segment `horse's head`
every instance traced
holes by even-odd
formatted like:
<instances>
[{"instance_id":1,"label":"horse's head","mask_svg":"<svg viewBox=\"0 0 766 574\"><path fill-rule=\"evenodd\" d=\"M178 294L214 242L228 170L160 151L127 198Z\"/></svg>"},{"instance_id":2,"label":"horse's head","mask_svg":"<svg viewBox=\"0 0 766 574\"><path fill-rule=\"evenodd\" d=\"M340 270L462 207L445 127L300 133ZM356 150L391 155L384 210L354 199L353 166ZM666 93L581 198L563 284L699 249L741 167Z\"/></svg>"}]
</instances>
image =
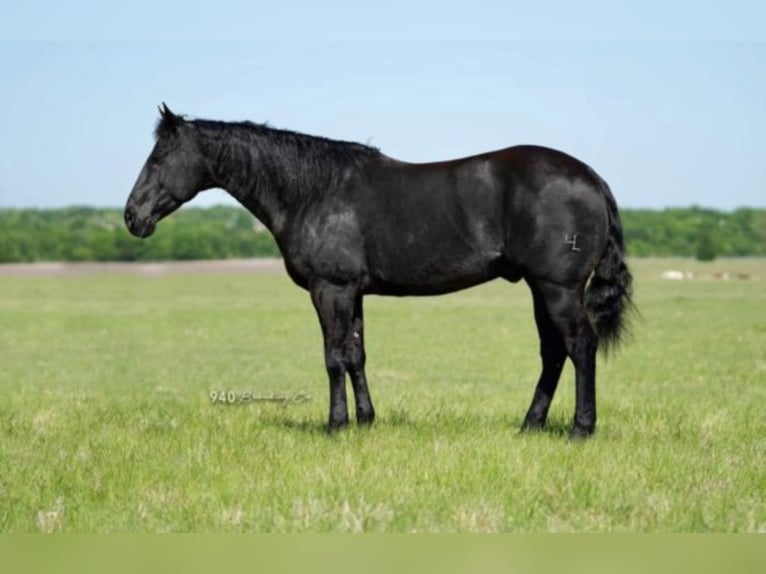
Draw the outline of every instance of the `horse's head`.
<instances>
[{"instance_id":1,"label":"horse's head","mask_svg":"<svg viewBox=\"0 0 766 574\"><path fill-rule=\"evenodd\" d=\"M155 132L156 143L141 171L127 201L124 214L125 223L129 231L137 237L147 237L152 234L158 221L170 214L182 205L193 198L198 192L213 186L206 161L200 152L195 137L195 128L193 124L174 114L163 103L160 109L161 117Z\"/></svg>"}]
</instances>

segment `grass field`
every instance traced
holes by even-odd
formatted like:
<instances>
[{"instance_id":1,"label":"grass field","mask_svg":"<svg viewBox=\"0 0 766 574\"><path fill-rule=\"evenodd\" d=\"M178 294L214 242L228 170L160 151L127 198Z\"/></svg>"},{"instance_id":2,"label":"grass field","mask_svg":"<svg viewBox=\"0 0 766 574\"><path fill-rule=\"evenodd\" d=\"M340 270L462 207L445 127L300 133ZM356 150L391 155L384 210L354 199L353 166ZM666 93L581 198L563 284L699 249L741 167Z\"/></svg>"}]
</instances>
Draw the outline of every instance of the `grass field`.
<instances>
[{"instance_id":1,"label":"grass field","mask_svg":"<svg viewBox=\"0 0 766 574\"><path fill-rule=\"evenodd\" d=\"M521 435L516 432L531 398L539 367L530 296L526 287L498 282L442 298L366 299L368 374L379 419L371 430L353 428L329 438L324 431L328 402L319 328L307 295L279 275L173 275L157 278L107 274L66 278L0 277L0 530L5 532L210 531L631 531L766 531L766 260L718 261L708 264L674 260L635 260L636 300L641 313L631 342L614 358L599 361L599 427L594 439L578 443L567 440L574 396L571 367L565 371L546 432ZM211 392L265 398L311 396L307 401L251 401L233 405L210 401ZM691 269L706 276L690 281L660 280L664 269ZM714 271L747 274L748 279L715 280Z\"/></svg>"}]
</instances>

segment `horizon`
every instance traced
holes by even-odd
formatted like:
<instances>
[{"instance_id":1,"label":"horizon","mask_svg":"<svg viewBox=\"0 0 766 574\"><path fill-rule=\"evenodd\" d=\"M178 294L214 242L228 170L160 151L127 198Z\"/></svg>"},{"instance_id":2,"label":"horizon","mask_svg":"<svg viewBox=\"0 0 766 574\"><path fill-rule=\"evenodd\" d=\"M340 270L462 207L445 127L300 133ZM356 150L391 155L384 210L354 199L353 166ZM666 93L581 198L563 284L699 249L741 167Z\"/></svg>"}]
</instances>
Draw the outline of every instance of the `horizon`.
<instances>
[{"instance_id":1,"label":"horizon","mask_svg":"<svg viewBox=\"0 0 766 574\"><path fill-rule=\"evenodd\" d=\"M660 212L675 211L691 211L712 212L728 214L743 210L766 211L766 206L741 205L730 208L721 208L695 204L688 205L672 205L661 207L641 207L619 206L620 212L627 211L633 212L642 211ZM98 211L114 211L123 212L124 206L117 205L104 205L76 204L36 207L38 206L0 206L0 211L59 211L83 209ZM192 201L181 206L177 211L181 210L194 209L204 210L218 208L242 209L256 219L258 218L237 202L227 202L203 204Z\"/></svg>"}]
</instances>

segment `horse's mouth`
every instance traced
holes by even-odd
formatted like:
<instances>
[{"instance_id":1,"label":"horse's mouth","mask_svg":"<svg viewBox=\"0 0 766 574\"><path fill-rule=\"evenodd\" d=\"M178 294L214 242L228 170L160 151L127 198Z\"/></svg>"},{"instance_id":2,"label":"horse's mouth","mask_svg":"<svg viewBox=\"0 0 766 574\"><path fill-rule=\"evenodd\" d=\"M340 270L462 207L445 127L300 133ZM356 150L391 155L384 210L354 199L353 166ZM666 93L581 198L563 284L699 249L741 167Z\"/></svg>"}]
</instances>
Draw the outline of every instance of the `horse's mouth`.
<instances>
[{"instance_id":1,"label":"horse's mouth","mask_svg":"<svg viewBox=\"0 0 766 574\"><path fill-rule=\"evenodd\" d=\"M147 238L153 234L156 228L156 224L153 220L149 220L139 228L135 230L131 230L131 233L135 236L141 238Z\"/></svg>"}]
</instances>

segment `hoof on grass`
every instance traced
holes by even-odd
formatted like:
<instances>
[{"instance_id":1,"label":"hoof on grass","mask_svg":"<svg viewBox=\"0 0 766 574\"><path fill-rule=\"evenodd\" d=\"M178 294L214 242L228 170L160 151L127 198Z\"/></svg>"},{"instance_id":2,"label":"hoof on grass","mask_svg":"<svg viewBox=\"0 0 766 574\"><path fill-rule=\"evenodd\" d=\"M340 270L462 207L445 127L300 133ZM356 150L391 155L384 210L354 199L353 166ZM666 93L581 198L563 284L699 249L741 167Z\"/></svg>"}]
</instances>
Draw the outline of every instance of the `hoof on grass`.
<instances>
[{"instance_id":1,"label":"hoof on grass","mask_svg":"<svg viewBox=\"0 0 766 574\"><path fill-rule=\"evenodd\" d=\"M594 434L595 430L595 426L583 427L575 424L570 432L569 438L572 440L582 440L590 438Z\"/></svg>"}]
</instances>

